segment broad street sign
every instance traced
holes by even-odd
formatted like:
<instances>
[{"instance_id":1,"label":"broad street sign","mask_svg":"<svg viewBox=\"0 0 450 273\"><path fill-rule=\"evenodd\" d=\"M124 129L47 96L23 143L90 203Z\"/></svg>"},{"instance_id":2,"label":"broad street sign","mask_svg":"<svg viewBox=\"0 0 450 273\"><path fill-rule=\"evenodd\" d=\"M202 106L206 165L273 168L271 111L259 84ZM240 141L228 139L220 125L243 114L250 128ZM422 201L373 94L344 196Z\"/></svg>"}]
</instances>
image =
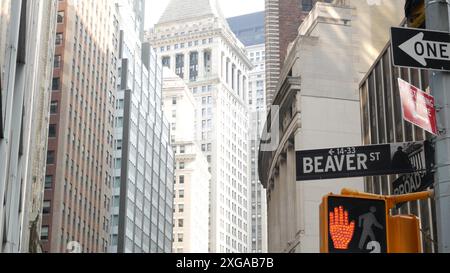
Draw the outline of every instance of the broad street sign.
<instances>
[{"instance_id":1,"label":"broad street sign","mask_svg":"<svg viewBox=\"0 0 450 273\"><path fill-rule=\"evenodd\" d=\"M393 58L395 66L435 70L450 71L450 33L446 32L432 31L420 29L392 27L391 30L391 38Z\"/></svg>"},{"instance_id":2,"label":"broad street sign","mask_svg":"<svg viewBox=\"0 0 450 273\"><path fill-rule=\"evenodd\" d=\"M387 253L388 248L387 243L387 219L386 200L369 199L331 195L325 199L326 211L324 211L321 221L326 223L328 253Z\"/></svg>"},{"instance_id":3,"label":"broad street sign","mask_svg":"<svg viewBox=\"0 0 450 273\"><path fill-rule=\"evenodd\" d=\"M393 195L398 195L414 193L426 190L428 188L433 185L434 181L434 173L427 172L423 171L424 172L419 172L408 174L403 175L393 182Z\"/></svg>"},{"instance_id":4,"label":"broad street sign","mask_svg":"<svg viewBox=\"0 0 450 273\"><path fill-rule=\"evenodd\" d=\"M410 174L405 174L401 176L393 182L393 194L396 195L406 194L418 192L426 190L434 184L434 172L433 170L435 162L435 154L434 149L429 141L424 141L423 149L419 149L410 154L409 157L414 169L423 170Z\"/></svg>"},{"instance_id":5,"label":"broad street sign","mask_svg":"<svg viewBox=\"0 0 450 273\"><path fill-rule=\"evenodd\" d=\"M404 119L409 122L435 135L438 135L438 131L436 119L436 115L435 102L434 97L426 93L418 88L399 78L398 81L399 83L400 95L402 103L402 110Z\"/></svg>"},{"instance_id":6,"label":"broad street sign","mask_svg":"<svg viewBox=\"0 0 450 273\"><path fill-rule=\"evenodd\" d=\"M411 142L409 143L402 143L352 147L297 151L296 156L297 181L328 179L354 177L372 176L411 173L419 171L412 162L417 152L423 150L424 142ZM417 155L423 157L421 162L426 162L424 152Z\"/></svg>"}]
</instances>

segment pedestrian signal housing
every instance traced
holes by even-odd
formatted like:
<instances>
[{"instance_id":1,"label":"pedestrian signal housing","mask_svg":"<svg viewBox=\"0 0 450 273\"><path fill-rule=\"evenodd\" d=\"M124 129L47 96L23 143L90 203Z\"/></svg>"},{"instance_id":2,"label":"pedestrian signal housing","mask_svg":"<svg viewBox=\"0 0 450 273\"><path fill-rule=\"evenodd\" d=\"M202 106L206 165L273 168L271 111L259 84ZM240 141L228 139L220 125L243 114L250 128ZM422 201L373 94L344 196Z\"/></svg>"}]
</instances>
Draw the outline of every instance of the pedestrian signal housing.
<instances>
[{"instance_id":1,"label":"pedestrian signal housing","mask_svg":"<svg viewBox=\"0 0 450 273\"><path fill-rule=\"evenodd\" d=\"M422 252L422 244L419 227L420 223L419 219L413 215L403 215L391 216L389 211L398 204L411 201L426 199L433 196L433 190L423 192L392 196L386 196L363 193L347 189L343 189L341 195L330 194L323 197L323 201L320 207L320 247L322 253L418 253Z\"/></svg>"}]
</instances>

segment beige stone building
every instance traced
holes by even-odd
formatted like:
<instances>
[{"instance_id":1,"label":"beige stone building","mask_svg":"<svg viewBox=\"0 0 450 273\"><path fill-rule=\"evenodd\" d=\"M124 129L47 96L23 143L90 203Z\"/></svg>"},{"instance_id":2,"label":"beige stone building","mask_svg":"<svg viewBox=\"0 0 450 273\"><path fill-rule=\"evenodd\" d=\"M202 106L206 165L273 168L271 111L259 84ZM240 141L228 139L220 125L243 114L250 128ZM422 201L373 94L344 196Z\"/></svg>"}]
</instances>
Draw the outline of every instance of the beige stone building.
<instances>
[{"instance_id":1,"label":"beige stone building","mask_svg":"<svg viewBox=\"0 0 450 273\"><path fill-rule=\"evenodd\" d=\"M175 166L176 166L174 182L174 207L173 253L207 253L209 241L208 234L209 208L209 181L211 176L208 170L208 161L211 158L205 156L196 140L195 119L197 104L194 97L182 79L166 67L163 72L164 77L163 84L163 108L171 127L172 146L175 153Z\"/></svg>"},{"instance_id":2,"label":"beige stone building","mask_svg":"<svg viewBox=\"0 0 450 273\"><path fill-rule=\"evenodd\" d=\"M379 1L378 5L359 0L351 0L328 3L317 3L299 28L299 35L289 47L287 56L282 69L273 104L280 107L279 117L276 116L276 109L272 108L266 125L273 139L280 141L271 145L262 141L259 159L259 167L260 178L267 191L269 252L319 252L319 207L322 197L330 192L339 193L344 186L364 191L363 178L300 182L296 182L295 151L358 145L362 143L360 122L359 83L389 39L389 28L400 23L402 19L404 1L400 0ZM261 139L271 139L267 135ZM279 120L279 128L275 127Z\"/></svg>"}]
</instances>

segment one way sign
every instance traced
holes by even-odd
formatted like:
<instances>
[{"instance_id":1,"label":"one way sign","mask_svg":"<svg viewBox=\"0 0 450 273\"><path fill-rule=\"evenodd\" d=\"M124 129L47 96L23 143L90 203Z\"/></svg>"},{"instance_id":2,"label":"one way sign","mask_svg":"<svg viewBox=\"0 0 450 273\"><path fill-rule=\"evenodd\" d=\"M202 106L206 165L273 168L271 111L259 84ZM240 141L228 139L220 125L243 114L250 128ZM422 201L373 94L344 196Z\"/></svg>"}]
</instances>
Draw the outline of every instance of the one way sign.
<instances>
[{"instance_id":1,"label":"one way sign","mask_svg":"<svg viewBox=\"0 0 450 273\"><path fill-rule=\"evenodd\" d=\"M422 30L424 29L403 28L393 27L391 30L391 37L393 58L395 66L435 70L450 71L450 33L445 32Z\"/></svg>"}]
</instances>

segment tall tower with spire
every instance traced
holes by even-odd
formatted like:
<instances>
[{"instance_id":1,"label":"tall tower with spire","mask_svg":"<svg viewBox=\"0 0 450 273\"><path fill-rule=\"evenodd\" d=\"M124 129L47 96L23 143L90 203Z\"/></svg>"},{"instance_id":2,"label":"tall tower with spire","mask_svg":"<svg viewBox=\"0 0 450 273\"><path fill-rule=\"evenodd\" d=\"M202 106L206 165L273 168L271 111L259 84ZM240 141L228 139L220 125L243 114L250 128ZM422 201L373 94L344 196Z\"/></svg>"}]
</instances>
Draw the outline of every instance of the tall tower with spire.
<instances>
[{"instance_id":1,"label":"tall tower with spire","mask_svg":"<svg viewBox=\"0 0 450 273\"><path fill-rule=\"evenodd\" d=\"M230 253L250 251L250 218L249 155L249 114L246 102L248 98L248 72L253 67L245 53L244 46L235 36L229 27L216 0L171 0L156 26L146 36L161 58L163 66L168 67L185 81L197 101L198 106L195 121L197 138L208 160L211 175L209 221L210 252ZM175 234L174 241L181 240Z\"/></svg>"}]
</instances>

